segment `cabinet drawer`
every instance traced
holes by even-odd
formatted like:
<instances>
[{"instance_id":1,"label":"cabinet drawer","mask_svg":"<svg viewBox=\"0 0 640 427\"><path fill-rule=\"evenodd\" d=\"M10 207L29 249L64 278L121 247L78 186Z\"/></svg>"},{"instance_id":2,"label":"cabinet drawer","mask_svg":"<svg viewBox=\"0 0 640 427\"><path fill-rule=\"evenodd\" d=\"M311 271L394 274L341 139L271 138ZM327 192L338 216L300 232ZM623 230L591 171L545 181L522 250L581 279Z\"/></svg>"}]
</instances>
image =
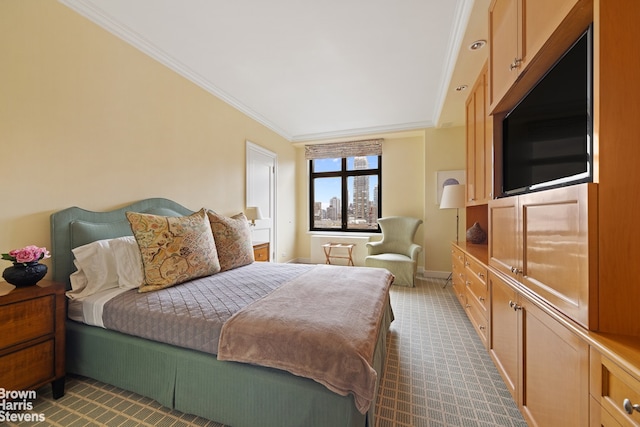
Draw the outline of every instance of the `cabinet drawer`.
<instances>
[{"instance_id":1,"label":"cabinet drawer","mask_svg":"<svg viewBox=\"0 0 640 427\"><path fill-rule=\"evenodd\" d=\"M460 265L464 266L465 256L464 252L463 252L459 249L457 247L453 247L452 250L452 260L454 263L459 261Z\"/></svg>"},{"instance_id":2,"label":"cabinet drawer","mask_svg":"<svg viewBox=\"0 0 640 427\"><path fill-rule=\"evenodd\" d=\"M2 368L0 371L0 383L3 388L10 390L20 390L29 389L35 386L41 385L54 378L55 374L54 367L54 340L52 339L38 344L0 357L0 365Z\"/></svg>"},{"instance_id":3,"label":"cabinet drawer","mask_svg":"<svg viewBox=\"0 0 640 427\"><path fill-rule=\"evenodd\" d=\"M623 425L636 425L640 426L640 412L629 408L625 408L625 400L629 405L640 404L640 379L634 377L611 360L592 349L591 366L591 393L594 398L599 401L602 408L602 412L606 412ZM631 409L632 413L629 414L626 409Z\"/></svg>"},{"instance_id":4,"label":"cabinet drawer","mask_svg":"<svg viewBox=\"0 0 640 427\"><path fill-rule=\"evenodd\" d=\"M476 301L471 298L467 298L467 301L465 307L468 316L473 326L479 335L485 347L488 348L488 321L487 317L486 312L479 302Z\"/></svg>"},{"instance_id":5,"label":"cabinet drawer","mask_svg":"<svg viewBox=\"0 0 640 427\"><path fill-rule=\"evenodd\" d=\"M49 334L53 334L55 325L54 318L54 295L48 295L33 299L0 306L0 325L2 325L2 334L0 334L0 349L9 347L15 344L28 341Z\"/></svg>"},{"instance_id":6,"label":"cabinet drawer","mask_svg":"<svg viewBox=\"0 0 640 427\"><path fill-rule=\"evenodd\" d=\"M489 301L488 294L488 290L486 284L477 277L469 275L466 275L466 279L465 283L470 297L469 299L474 301L478 304L478 308L484 317L488 320Z\"/></svg>"},{"instance_id":7,"label":"cabinet drawer","mask_svg":"<svg viewBox=\"0 0 640 427\"><path fill-rule=\"evenodd\" d=\"M465 262L465 267L467 271L467 278L471 275L475 277L486 287L487 273L487 268L472 258L470 257L466 257Z\"/></svg>"}]
</instances>

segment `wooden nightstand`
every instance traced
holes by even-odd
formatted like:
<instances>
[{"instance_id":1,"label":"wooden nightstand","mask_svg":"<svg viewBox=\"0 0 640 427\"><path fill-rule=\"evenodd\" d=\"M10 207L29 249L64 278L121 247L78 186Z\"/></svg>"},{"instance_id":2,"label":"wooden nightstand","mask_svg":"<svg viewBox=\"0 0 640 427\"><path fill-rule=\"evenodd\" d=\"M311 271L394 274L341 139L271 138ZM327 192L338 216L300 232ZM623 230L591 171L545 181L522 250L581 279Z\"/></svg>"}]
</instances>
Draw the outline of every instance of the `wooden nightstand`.
<instances>
[{"instance_id":1,"label":"wooden nightstand","mask_svg":"<svg viewBox=\"0 0 640 427\"><path fill-rule=\"evenodd\" d=\"M63 284L47 280L41 280L38 285L16 288L8 294L0 297L0 327L2 331L0 335L0 386L6 390L35 390L51 381L54 399L64 396L65 368L65 321L66 313L65 288Z\"/></svg>"},{"instance_id":2,"label":"wooden nightstand","mask_svg":"<svg viewBox=\"0 0 640 427\"><path fill-rule=\"evenodd\" d=\"M268 262L269 260L269 242L266 242L262 243L255 243L253 246L254 253L254 257L255 261L264 262Z\"/></svg>"}]
</instances>

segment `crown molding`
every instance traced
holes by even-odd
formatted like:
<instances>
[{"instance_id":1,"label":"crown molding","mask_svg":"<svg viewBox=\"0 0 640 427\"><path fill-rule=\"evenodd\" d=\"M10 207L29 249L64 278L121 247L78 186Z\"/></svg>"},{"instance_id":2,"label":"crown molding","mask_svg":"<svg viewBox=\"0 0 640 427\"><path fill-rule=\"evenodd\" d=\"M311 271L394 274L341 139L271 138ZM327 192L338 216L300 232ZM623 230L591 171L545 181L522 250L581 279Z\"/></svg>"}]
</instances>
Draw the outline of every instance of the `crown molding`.
<instances>
[{"instance_id":1,"label":"crown molding","mask_svg":"<svg viewBox=\"0 0 640 427\"><path fill-rule=\"evenodd\" d=\"M85 0L57 0L62 4L141 51L157 61L225 102L251 118L289 141L293 140L292 136L279 127L216 86L199 74L157 47L129 28L118 23L89 1Z\"/></svg>"}]
</instances>

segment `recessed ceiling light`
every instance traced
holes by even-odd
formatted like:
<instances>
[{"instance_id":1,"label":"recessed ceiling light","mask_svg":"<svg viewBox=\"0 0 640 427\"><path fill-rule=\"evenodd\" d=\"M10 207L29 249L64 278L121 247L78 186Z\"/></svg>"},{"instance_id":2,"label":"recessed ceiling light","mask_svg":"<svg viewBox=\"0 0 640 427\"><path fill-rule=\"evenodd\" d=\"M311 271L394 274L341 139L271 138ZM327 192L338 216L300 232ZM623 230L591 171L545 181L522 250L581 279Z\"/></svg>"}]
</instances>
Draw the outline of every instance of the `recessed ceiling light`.
<instances>
[{"instance_id":1,"label":"recessed ceiling light","mask_svg":"<svg viewBox=\"0 0 640 427\"><path fill-rule=\"evenodd\" d=\"M482 48L486 45L486 41L484 40L475 40L469 47L469 49L473 51L478 50Z\"/></svg>"},{"instance_id":2,"label":"recessed ceiling light","mask_svg":"<svg viewBox=\"0 0 640 427\"><path fill-rule=\"evenodd\" d=\"M466 85L460 85L455 88L456 91L460 92L465 90L469 87Z\"/></svg>"}]
</instances>

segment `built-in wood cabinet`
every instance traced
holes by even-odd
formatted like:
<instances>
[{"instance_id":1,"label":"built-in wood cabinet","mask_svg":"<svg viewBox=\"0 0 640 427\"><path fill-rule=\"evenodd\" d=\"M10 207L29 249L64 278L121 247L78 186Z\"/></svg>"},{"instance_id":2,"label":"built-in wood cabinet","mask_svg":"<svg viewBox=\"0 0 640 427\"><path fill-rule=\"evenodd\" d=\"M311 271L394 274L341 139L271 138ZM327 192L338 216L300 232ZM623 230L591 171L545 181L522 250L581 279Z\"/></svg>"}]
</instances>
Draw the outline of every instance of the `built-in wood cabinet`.
<instances>
[{"instance_id":1,"label":"built-in wood cabinet","mask_svg":"<svg viewBox=\"0 0 640 427\"><path fill-rule=\"evenodd\" d=\"M530 426L574 426L578 427L588 425L589 419L589 396L588 392L589 364L589 346L584 340L542 309L540 304L535 303L507 281L501 278L499 273L489 271L489 280L492 296L490 354L514 399L518 404L522 413Z\"/></svg>"},{"instance_id":2,"label":"built-in wood cabinet","mask_svg":"<svg viewBox=\"0 0 640 427\"><path fill-rule=\"evenodd\" d=\"M640 55L631 55L640 36L640 2L636 0L492 0L489 11L490 40L486 100L493 123L493 195L486 204L467 202L467 227L478 219L488 232L487 278L486 287L491 302L486 309L489 321L487 338L490 355L530 426L640 426L640 311L637 297L640 293L640 227L636 227L639 206L631 191L640 183L640 168L636 167L640 153L635 125L640 114L640 80L636 75L640 65ZM585 30L593 24L593 182L493 200L501 186L501 121ZM477 187L477 181L476 148L468 144L477 140L476 84L467 104L468 177L470 185ZM465 308L478 299L466 281L467 269L463 262L468 252L464 244L454 245L457 275L456 294Z\"/></svg>"},{"instance_id":3,"label":"built-in wood cabinet","mask_svg":"<svg viewBox=\"0 0 640 427\"><path fill-rule=\"evenodd\" d=\"M488 90L488 68L486 63L466 100L466 141L467 181L466 186L467 198L466 202L467 206L480 205L485 205L493 196L493 122L488 112L487 94Z\"/></svg>"},{"instance_id":4,"label":"built-in wood cabinet","mask_svg":"<svg viewBox=\"0 0 640 427\"><path fill-rule=\"evenodd\" d=\"M598 224L597 219L597 184L582 184L494 200L489 203L489 264L509 277L522 284L570 318L588 328L595 329L598 321L597 288L598 284L596 263L597 257Z\"/></svg>"}]
</instances>

